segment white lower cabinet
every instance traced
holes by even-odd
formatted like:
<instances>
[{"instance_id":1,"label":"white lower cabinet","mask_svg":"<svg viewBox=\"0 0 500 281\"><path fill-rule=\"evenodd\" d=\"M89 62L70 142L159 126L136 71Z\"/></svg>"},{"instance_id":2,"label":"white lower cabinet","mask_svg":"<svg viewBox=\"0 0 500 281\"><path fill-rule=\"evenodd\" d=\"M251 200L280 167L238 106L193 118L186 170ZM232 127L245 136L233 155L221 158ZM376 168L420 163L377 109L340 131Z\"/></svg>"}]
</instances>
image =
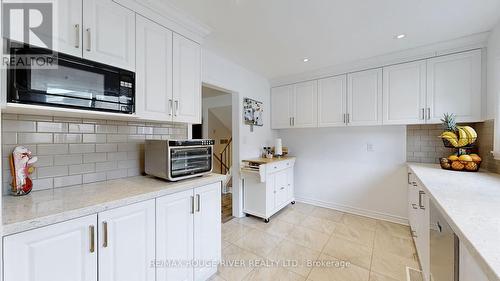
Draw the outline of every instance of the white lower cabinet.
<instances>
[{"instance_id":1,"label":"white lower cabinet","mask_svg":"<svg viewBox=\"0 0 500 281\"><path fill-rule=\"evenodd\" d=\"M3 281L168 281L200 281L209 279L217 270L217 266L221 258L221 183L217 182L170 195L109 210L99 213L19 233L4 237L3 267L4 271Z\"/></svg>"},{"instance_id":2,"label":"white lower cabinet","mask_svg":"<svg viewBox=\"0 0 500 281\"><path fill-rule=\"evenodd\" d=\"M88 216L48 226L4 237L4 277L3 281L66 281L70 280L81 281L97 281L97 250L96 246L97 214Z\"/></svg>"},{"instance_id":3,"label":"white lower cabinet","mask_svg":"<svg viewBox=\"0 0 500 281\"><path fill-rule=\"evenodd\" d=\"M177 281L206 280L217 271L216 262L220 260L221 252L220 241L221 237L220 204L220 183L213 184L191 190L162 197L157 199L157 232L156 240L157 280L162 281L173 280ZM208 264L213 261L213 266L198 266Z\"/></svg>"},{"instance_id":4,"label":"white lower cabinet","mask_svg":"<svg viewBox=\"0 0 500 281\"><path fill-rule=\"evenodd\" d=\"M118 208L103 212L98 214L99 228L98 245L99 267L99 281L155 281L155 269L152 265L155 259L155 203L154 199L143 202Z\"/></svg>"}]
</instances>

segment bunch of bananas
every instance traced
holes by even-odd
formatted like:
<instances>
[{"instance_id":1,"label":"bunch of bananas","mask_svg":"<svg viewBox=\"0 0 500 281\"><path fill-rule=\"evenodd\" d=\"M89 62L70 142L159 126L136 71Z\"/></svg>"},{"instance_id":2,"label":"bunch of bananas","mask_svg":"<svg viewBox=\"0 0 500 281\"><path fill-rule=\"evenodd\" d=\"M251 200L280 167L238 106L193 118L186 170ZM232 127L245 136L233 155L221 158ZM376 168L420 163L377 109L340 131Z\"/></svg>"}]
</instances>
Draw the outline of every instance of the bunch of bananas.
<instances>
[{"instance_id":1,"label":"bunch of bananas","mask_svg":"<svg viewBox=\"0 0 500 281\"><path fill-rule=\"evenodd\" d=\"M477 138L477 134L475 130L471 127L469 126L457 126L457 132L450 131L446 131L441 134L441 138L446 140L454 147L458 148L473 144L476 140Z\"/></svg>"}]
</instances>

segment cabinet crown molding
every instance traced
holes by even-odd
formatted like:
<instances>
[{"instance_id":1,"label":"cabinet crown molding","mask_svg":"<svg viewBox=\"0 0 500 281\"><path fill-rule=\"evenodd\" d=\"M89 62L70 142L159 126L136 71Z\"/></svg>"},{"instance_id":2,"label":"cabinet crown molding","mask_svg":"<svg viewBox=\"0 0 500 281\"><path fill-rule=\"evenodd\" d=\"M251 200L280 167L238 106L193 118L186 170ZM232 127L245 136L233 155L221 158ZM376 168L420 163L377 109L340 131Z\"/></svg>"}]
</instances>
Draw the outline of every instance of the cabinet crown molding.
<instances>
[{"instance_id":1,"label":"cabinet crown molding","mask_svg":"<svg viewBox=\"0 0 500 281\"><path fill-rule=\"evenodd\" d=\"M126 7L147 18L156 22L161 25L194 41L201 44L204 38L210 34L212 30L209 26L201 22L167 1L153 0L112 0L115 2Z\"/></svg>"}]
</instances>

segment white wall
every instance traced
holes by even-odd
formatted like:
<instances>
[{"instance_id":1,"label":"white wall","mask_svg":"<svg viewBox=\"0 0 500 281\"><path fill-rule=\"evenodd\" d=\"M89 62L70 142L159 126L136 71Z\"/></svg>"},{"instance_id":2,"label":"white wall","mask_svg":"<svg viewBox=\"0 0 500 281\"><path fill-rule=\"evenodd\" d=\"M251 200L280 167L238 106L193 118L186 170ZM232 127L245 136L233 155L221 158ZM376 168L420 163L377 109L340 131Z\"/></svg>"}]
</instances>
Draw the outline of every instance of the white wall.
<instances>
[{"instance_id":1,"label":"white wall","mask_svg":"<svg viewBox=\"0 0 500 281\"><path fill-rule=\"evenodd\" d=\"M267 79L244 68L210 51L203 49L203 62L202 81L206 84L224 89L232 92L233 120L233 126L232 130L235 137L233 141L234 146L233 167L239 164L242 159L258 157L263 146L269 145L274 142L275 134L270 126L270 85ZM243 114L242 107L244 97L250 98L264 102L264 127L255 127L252 133L249 126L243 124L242 117ZM238 216L242 216L241 208L242 204L241 189L241 182L238 169L233 169L234 180L233 181L233 215Z\"/></svg>"},{"instance_id":2,"label":"white wall","mask_svg":"<svg viewBox=\"0 0 500 281\"><path fill-rule=\"evenodd\" d=\"M203 137L208 136L208 110L211 108L215 108L225 106L231 106L232 104L232 98L231 94L227 94L229 95L224 95L202 99L202 115L203 121L202 125L203 129Z\"/></svg>"},{"instance_id":3,"label":"white wall","mask_svg":"<svg viewBox=\"0 0 500 281\"><path fill-rule=\"evenodd\" d=\"M487 47L487 115L488 119L497 118L494 120L500 120L500 72L500 22L490 34ZM497 133L500 132L500 122L495 122L495 130L496 134L495 143L495 151L500 151L500 138Z\"/></svg>"},{"instance_id":4,"label":"white wall","mask_svg":"<svg viewBox=\"0 0 500 281\"><path fill-rule=\"evenodd\" d=\"M407 176L406 165L406 126L374 126L370 127L325 128L280 130L279 134L283 141L283 146L288 146L291 155L297 156L295 172L295 191L297 200L378 218L390 220L402 223L407 223L407 191L406 180ZM367 152L367 144L373 144L373 152Z\"/></svg>"}]
</instances>

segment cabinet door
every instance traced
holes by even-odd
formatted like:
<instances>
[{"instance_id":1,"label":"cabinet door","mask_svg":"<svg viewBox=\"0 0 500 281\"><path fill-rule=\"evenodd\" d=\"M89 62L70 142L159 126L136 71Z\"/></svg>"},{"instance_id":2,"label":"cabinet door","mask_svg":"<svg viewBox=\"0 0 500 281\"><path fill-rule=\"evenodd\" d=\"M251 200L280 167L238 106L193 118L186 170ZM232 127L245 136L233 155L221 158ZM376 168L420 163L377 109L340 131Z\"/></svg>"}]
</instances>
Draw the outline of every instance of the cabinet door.
<instances>
[{"instance_id":1,"label":"cabinet door","mask_svg":"<svg viewBox=\"0 0 500 281\"><path fill-rule=\"evenodd\" d=\"M294 196L294 169L293 167L286 169L287 175L287 201L293 201L295 197Z\"/></svg>"},{"instance_id":2,"label":"cabinet door","mask_svg":"<svg viewBox=\"0 0 500 281\"><path fill-rule=\"evenodd\" d=\"M289 86L283 86L277 87L272 89L271 94L271 99L272 129L284 129L292 127L292 120L293 112L292 114L293 106L293 86L287 85Z\"/></svg>"},{"instance_id":3,"label":"cabinet door","mask_svg":"<svg viewBox=\"0 0 500 281\"><path fill-rule=\"evenodd\" d=\"M460 241L459 246L459 276L458 280L463 281L487 281L492 280L486 274L476 260L462 241Z\"/></svg>"},{"instance_id":4,"label":"cabinet door","mask_svg":"<svg viewBox=\"0 0 500 281\"><path fill-rule=\"evenodd\" d=\"M292 126L295 127L300 128L317 127L317 105L317 81L309 81L307 82L299 83L294 85L294 109L293 113Z\"/></svg>"},{"instance_id":5,"label":"cabinet door","mask_svg":"<svg viewBox=\"0 0 500 281\"><path fill-rule=\"evenodd\" d=\"M217 264L221 259L221 182L212 184L194 189L196 204L196 210L194 218L194 258L198 261L209 261L213 263L203 267L196 267L194 273L194 280L198 281L207 280L211 276L217 272Z\"/></svg>"},{"instance_id":6,"label":"cabinet door","mask_svg":"<svg viewBox=\"0 0 500 281\"><path fill-rule=\"evenodd\" d=\"M3 258L4 266L4 281L66 281L70 280L87 281L97 281L97 250L96 245L97 215L92 215L36 229L5 237Z\"/></svg>"},{"instance_id":7,"label":"cabinet door","mask_svg":"<svg viewBox=\"0 0 500 281\"><path fill-rule=\"evenodd\" d=\"M413 62L386 67L383 70L383 124L416 124L425 123L425 114L424 110L426 106L426 61Z\"/></svg>"},{"instance_id":8,"label":"cabinet door","mask_svg":"<svg viewBox=\"0 0 500 281\"><path fill-rule=\"evenodd\" d=\"M444 113L455 113L458 122L470 122L481 121L481 98L482 94L481 81L481 51L477 50L468 52L434 58L427 61L427 105L429 112L429 117L428 123L439 123Z\"/></svg>"},{"instance_id":9,"label":"cabinet door","mask_svg":"<svg viewBox=\"0 0 500 281\"><path fill-rule=\"evenodd\" d=\"M172 32L164 27L138 15L137 18L137 42L136 46L137 50L136 91L136 109L138 116L149 120L166 121L172 121L172 109L173 105L172 94Z\"/></svg>"},{"instance_id":10,"label":"cabinet door","mask_svg":"<svg viewBox=\"0 0 500 281\"><path fill-rule=\"evenodd\" d=\"M429 202L429 198L425 192L420 188L418 188L418 208L415 213L415 217L417 237L415 239L415 244L418 255L423 272L425 276L430 276L430 232L429 227L430 223Z\"/></svg>"},{"instance_id":11,"label":"cabinet door","mask_svg":"<svg viewBox=\"0 0 500 281\"><path fill-rule=\"evenodd\" d=\"M347 101L348 125L360 126L365 125L382 125L382 69L375 69L348 74L348 92Z\"/></svg>"},{"instance_id":12,"label":"cabinet door","mask_svg":"<svg viewBox=\"0 0 500 281\"><path fill-rule=\"evenodd\" d=\"M30 35L28 43L25 39L24 34L23 13L11 12L11 21L10 34L9 38L16 41L30 44L37 47L48 48L47 43L52 44L52 49L56 51L79 57L82 57L82 46L81 42L82 34L82 0L56 0L52 2L54 11L53 22L50 30L51 34L44 33L42 30L37 30L36 36L34 33ZM46 3L49 1L41 0L12 0L7 3Z\"/></svg>"},{"instance_id":13,"label":"cabinet door","mask_svg":"<svg viewBox=\"0 0 500 281\"><path fill-rule=\"evenodd\" d=\"M84 46L83 57L87 59L129 70L135 71L135 13L110 0L83 0L83 19L84 31L83 40Z\"/></svg>"},{"instance_id":14,"label":"cabinet door","mask_svg":"<svg viewBox=\"0 0 500 281\"><path fill-rule=\"evenodd\" d=\"M325 127L344 126L346 125L345 118L347 102L346 100L347 96L347 75L342 75L318 80L318 127Z\"/></svg>"},{"instance_id":15,"label":"cabinet door","mask_svg":"<svg viewBox=\"0 0 500 281\"><path fill-rule=\"evenodd\" d=\"M181 281L193 281L193 268L190 266L170 264L174 262L192 261L194 250L193 246L194 222L193 218L194 208L194 198L192 190L186 191L169 195L156 199L156 258L158 263L157 272L157 281L164 281L176 280Z\"/></svg>"},{"instance_id":16,"label":"cabinet door","mask_svg":"<svg viewBox=\"0 0 500 281\"><path fill-rule=\"evenodd\" d=\"M155 269L152 265L155 259L155 200L148 201L139 203L103 212L98 214L99 226L99 281L155 281Z\"/></svg>"},{"instance_id":17,"label":"cabinet door","mask_svg":"<svg viewBox=\"0 0 500 281\"><path fill-rule=\"evenodd\" d=\"M201 123L201 49L199 44L174 33L173 38L173 89L174 111L174 122L195 123Z\"/></svg>"},{"instance_id":18,"label":"cabinet door","mask_svg":"<svg viewBox=\"0 0 500 281\"><path fill-rule=\"evenodd\" d=\"M275 202L275 208L279 208L285 204L288 199L288 175L286 170L281 170L283 171L276 172L275 175L275 184L274 188Z\"/></svg>"}]
</instances>

